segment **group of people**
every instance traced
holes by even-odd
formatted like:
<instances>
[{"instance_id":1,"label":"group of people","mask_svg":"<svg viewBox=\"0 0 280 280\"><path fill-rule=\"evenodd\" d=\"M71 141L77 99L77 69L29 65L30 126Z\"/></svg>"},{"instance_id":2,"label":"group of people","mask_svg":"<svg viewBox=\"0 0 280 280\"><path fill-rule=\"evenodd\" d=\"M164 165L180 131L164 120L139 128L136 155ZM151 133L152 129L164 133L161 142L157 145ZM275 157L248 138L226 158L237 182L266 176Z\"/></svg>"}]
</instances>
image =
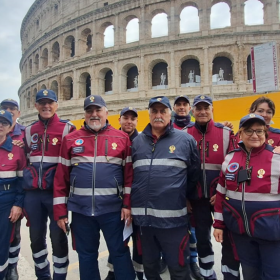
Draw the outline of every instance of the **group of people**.
<instances>
[{"instance_id":1,"label":"group of people","mask_svg":"<svg viewBox=\"0 0 280 280\"><path fill-rule=\"evenodd\" d=\"M213 269L214 257L211 241L211 229L214 225L214 238L222 244L222 272L225 280L240 279L239 267L241 262L244 280L280 279L279 259L280 255L280 223L279 219L280 205L280 156L275 147L280 146L280 130L269 127L275 111L275 105L269 98L261 97L252 104L249 114L241 118L238 134L234 135L229 123L220 124L213 121L213 103L211 97L200 95L195 97L192 106L187 96L176 96L173 108L166 96L158 96L150 99L148 106L150 122L140 134L136 129L138 114L136 108L126 107L120 112L120 129L113 128L107 121L108 110L105 102L101 96L95 95L88 96L84 101L85 122L82 128L78 130L68 121L60 120L56 113L58 107L57 96L52 90L43 89L37 93L35 106L38 111L38 120L25 128L15 122L20 113L18 103L10 99L2 100L0 114L0 153L2 160L0 171L0 224L2 231L0 238L0 280L18 280L17 264L20 247L20 219L24 215L28 223L36 276L38 280L66 280L69 261L67 234L71 231L74 248L79 255L80 280L101 279L98 267L98 250L101 229L110 254L108 261L110 269L106 280L132 280L137 279L160 280L160 265L162 259L167 263L171 280L205 279L218 279ZM53 275L51 276L46 243L46 231L48 218L53 252ZM133 256L131 260L127 239L123 241L123 230L133 227ZM196 121L191 123L190 109ZM175 113L171 122L172 108Z\"/></svg>"}]
</instances>

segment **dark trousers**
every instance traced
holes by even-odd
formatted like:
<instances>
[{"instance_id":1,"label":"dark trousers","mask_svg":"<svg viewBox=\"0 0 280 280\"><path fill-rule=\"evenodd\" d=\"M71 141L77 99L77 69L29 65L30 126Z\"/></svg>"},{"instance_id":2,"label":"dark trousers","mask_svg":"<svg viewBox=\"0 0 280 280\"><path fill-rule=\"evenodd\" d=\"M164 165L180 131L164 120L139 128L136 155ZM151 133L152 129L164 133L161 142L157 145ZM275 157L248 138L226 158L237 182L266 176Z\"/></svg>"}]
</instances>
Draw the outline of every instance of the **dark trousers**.
<instances>
[{"instance_id":1,"label":"dark trousers","mask_svg":"<svg viewBox=\"0 0 280 280\"><path fill-rule=\"evenodd\" d=\"M1 231L0 238L0 279L2 280L5 276L7 272L9 253L10 243L13 227L13 223L11 223L9 217L11 209L14 203L15 195L16 194L11 192L5 191L0 191L0 227Z\"/></svg>"},{"instance_id":2,"label":"dark trousers","mask_svg":"<svg viewBox=\"0 0 280 280\"><path fill-rule=\"evenodd\" d=\"M58 226L56 221L54 221L53 214L53 195L52 191L33 190L31 191L26 191L24 203L24 211L30 227L30 234L31 246L35 268L35 273L38 279L41 280L50 278L50 267L47 257L48 254L46 241L47 223L48 217L50 220L50 224L49 228L50 232L50 238L52 243L53 259L53 267L54 271L53 278L55 280L65 280L66 278L69 261L68 260L68 242L67 237L63 231Z\"/></svg>"},{"instance_id":3,"label":"dark trousers","mask_svg":"<svg viewBox=\"0 0 280 280\"><path fill-rule=\"evenodd\" d=\"M223 231L222 253L222 258L221 262L222 266L222 271L224 278L224 280L239 280L240 278L239 268L240 264L237 253L236 248L231 232L226 228Z\"/></svg>"},{"instance_id":4,"label":"dark trousers","mask_svg":"<svg viewBox=\"0 0 280 280\"><path fill-rule=\"evenodd\" d=\"M161 279L159 272L159 261L161 250L165 256L165 260L169 269L171 280L190 280L189 259L189 240L188 227L182 227L166 229L150 227L140 227L140 233L142 248L142 253L144 269L145 275L148 280L157 280Z\"/></svg>"},{"instance_id":5,"label":"dark trousers","mask_svg":"<svg viewBox=\"0 0 280 280\"><path fill-rule=\"evenodd\" d=\"M71 227L79 259L80 275L80 280L100 280L100 275L98 265L98 252L100 236L100 230L102 230L112 261L114 267L115 277L118 280L134 280L136 276L133 267L128 246L125 246L123 239L123 235L124 223L121 219L120 211L97 216L85 216L81 214L73 212L72 215L72 220Z\"/></svg>"},{"instance_id":6,"label":"dark trousers","mask_svg":"<svg viewBox=\"0 0 280 280\"><path fill-rule=\"evenodd\" d=\"M214 276L210 279L215 279L214 274L215 274L213 269L214 263L214 253L212 248L211 237L211 230L213 222L212 214L214 210L208 198L204 198L197 200L191 200L192 212L195 224L196 235L197 241L197 249L199 257L199 262L201 276L208 277Z\"/></svg>"},{"instance_id":7,"label":"dark trousers","mask_svg":"<svg viewBox=\"0 0 280 280\"><path fill-rule=\"evenodd\" d=\"M269 241L250 237L246 235L243 235L232 233L233 238L236 245L237 250L239 258L241 263L244 280L280 280L280 241Z\"/></svg>"},{"instance_id":8,"label":"dark trousers","mask_svg":"<svg viewBox=\"0 0 280 280\"><path fill-rule=\"evenodd\" d=\"M19 255L21 244L20 246L21 238L20 232L21 222L21 218L15 222L13 239L9 250L9 265L8 269L10 269L16 266L19 259Z\"/></svg>"},{"instance_id":9,"label":"dark trousers","mask_svg":"<svg viewBox=\"0 0 280 280\"><path fill-rule=\"evenodd\" d=\"M142 256L142 251L141 247L140 234L139 227L137 227L133 222L133 232L131 236L132 238L133 243L132 244L132 259L135 272L139 273L143 273L144 269L143 267ZM108 259L108 263L107 265L110 269L110 271L114 271L114 268L112 263L112 259L110 255L109 255ZM125 242L125 244L128 244L130 238L128 238Z\"/></svg>"},{"instance_id":10,"label":"dark trousers","mask_svg":"<svg viewBox=\"0 0 280 280\"><path fill-rule=\"evenodd\" d=\"M190 228L191 233L190 238L190 263L196 263L198 261L197 258L198 253L197 252L197 241L195 233L195 228L193 227Z\"/></svg>"}]
</instances>

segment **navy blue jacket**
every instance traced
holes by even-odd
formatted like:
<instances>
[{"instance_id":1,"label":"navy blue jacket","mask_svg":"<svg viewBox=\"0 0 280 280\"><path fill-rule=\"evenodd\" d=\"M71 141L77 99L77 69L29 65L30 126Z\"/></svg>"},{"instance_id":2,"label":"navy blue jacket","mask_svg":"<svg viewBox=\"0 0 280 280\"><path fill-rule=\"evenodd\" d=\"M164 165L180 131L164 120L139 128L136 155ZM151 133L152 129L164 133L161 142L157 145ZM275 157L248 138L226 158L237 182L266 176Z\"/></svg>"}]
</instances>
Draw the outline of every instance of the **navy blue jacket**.
<instances>
[{"instance_id":1,"label":"navy blue jacket","mask_svg":"<svg viewBox=\"0 0 280 280\"><path fill-rule=\"evenodd\" d=\"M195 141L192 136L183 132L173 128L173 125L167 126L165 133L155 142L151 130L151 126L149 123L142 133L137 136L133 141L132 146L132 160L134 172L134 176L131 193L132 214L136 225L143 226L152 226L158 228L171 228L183 226L187 224L187 215L186 202L188 195L196 185L200 168L200 161Z\"/></svg>"}]
</instances>

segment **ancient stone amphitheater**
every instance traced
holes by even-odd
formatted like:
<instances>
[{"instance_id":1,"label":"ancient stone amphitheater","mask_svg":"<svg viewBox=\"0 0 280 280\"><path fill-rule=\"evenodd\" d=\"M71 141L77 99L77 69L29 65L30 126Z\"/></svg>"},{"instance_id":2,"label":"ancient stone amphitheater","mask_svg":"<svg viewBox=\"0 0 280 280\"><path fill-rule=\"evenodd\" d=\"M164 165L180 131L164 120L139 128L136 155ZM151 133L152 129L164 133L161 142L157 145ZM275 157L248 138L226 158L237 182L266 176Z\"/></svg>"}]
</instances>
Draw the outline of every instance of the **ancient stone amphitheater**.
<instances>
[{"instance_id":1,"label":"ancient stone amphitheater","mask_svg":"<svg viewBox=\"0 0 280 280\"><path fill-rule=\"evenodd\" d=\"M140 110L147 108L147 100L152 96L167 95L172 101L176 95L187 94L192 100L195 95L204 94L210 95L216 99L229 98L249 95L253 93L251 78L250 47L275 40L279 52L280 35L279 4L278 0L226 0L222 1L216 0L124 0L120 1L112 0L36 0L24 18L21 27L22 57L20 64L22 83L19 92L23 123L27 124L36 119L36 113L34 106L36 92L43 88L50 88L57 93L59 100L59 117L66 119L81 119L83 115L83 99L90 94L100 94L106 101L110 114L117 114L125 106L133 106ZM262 4L262 24L246 25L246 5L250 1ZM213 20L213 9L221 2L228 7L228 12L218 13ZM227 15L229 19L227 26L222 28L212 28L213 22L222 22Z\"/></svg>"}]
</instances>

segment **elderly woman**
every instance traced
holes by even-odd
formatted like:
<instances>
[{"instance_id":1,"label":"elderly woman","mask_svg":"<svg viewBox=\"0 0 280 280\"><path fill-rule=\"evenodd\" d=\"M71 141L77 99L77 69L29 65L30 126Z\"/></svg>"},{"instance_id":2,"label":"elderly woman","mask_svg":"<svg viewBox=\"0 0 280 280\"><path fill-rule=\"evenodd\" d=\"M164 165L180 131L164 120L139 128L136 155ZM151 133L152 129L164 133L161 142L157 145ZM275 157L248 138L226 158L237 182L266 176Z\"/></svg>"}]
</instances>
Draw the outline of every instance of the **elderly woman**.
<instances>
[{"instance_id":1,"label":"elderly woman","mask_svg":"<svg viewBox=\"0 0 280 280\"><path fill-rule=\"evenodd\" d=\"M241 119L239 129L239 136L243 143L238 143L240 147L227 155L223 164L217 188L217 192L215 208L214 236L217 242L223 242L223 230L226 226L232 235L242 267L244 280L275 279L280 279L280 185L279 181L280 175L280 155L272 152L273 148L265 142L268 135L266 123L263 117L255 114L249 114Z\"/></svg>"},{"instance_id":2,"label":"elderly woman","mask_svg":"<svg viewBox=\"0 0 280 280\"><path fill-rule=\"evenodd\" d=\"M12 125L12 116L10 112L4 110L0 110L0 156L1 160L0 169L0 226L1 230L0 237L0 279L4 279L7 271L9 251L12 233L14 224L19 218L22 212L24 193L21 186L22 172L26 162L25 157L24 150L21 148L12 144L12 139L8 134Z\"/></svg>"}]
</instances>

